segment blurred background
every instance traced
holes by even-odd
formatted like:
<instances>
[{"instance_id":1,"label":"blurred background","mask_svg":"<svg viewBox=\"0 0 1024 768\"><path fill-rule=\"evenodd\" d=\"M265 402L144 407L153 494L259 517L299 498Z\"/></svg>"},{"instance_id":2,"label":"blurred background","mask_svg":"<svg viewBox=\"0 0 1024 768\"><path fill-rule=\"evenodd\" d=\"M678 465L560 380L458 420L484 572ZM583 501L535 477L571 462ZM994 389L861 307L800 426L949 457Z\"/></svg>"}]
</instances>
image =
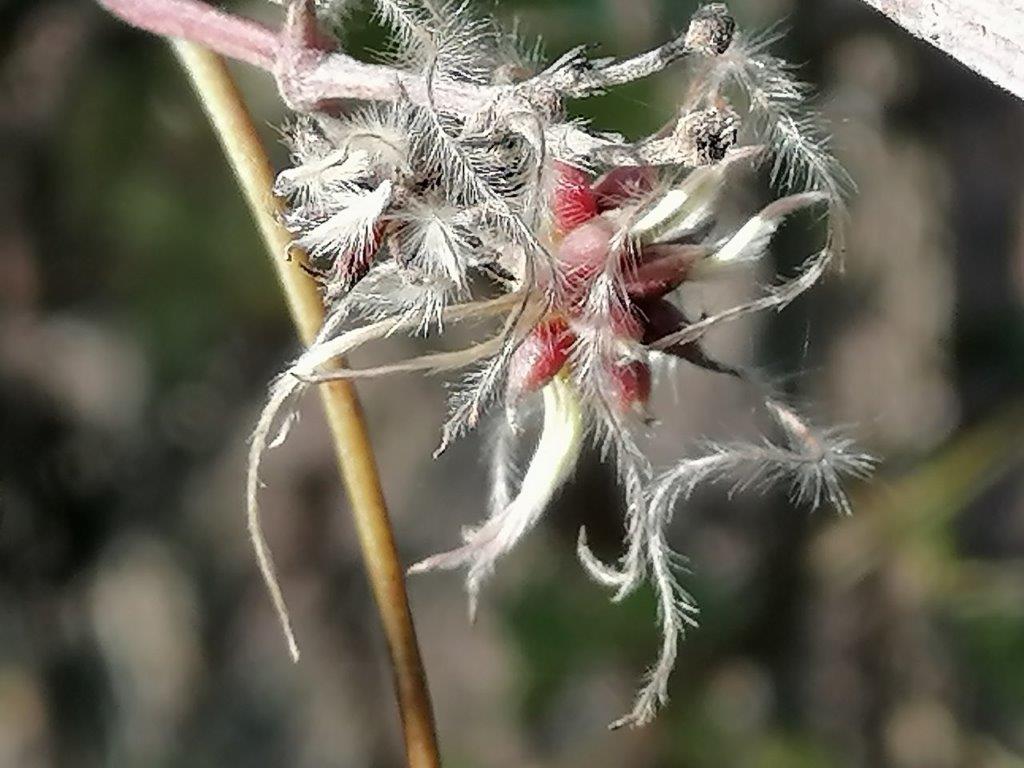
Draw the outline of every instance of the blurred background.
<instances>
[{"instance_id":1,"label":"blurred background","mask_svg":"<svg viewBox=\"0 0 1024 768\"><path fill-rule=\"evenodd\" d=\"M647 730L608 733L604 726L628 708L636 680L657 649L653 596L647 591L618 606L584 578L573 556L576 531L585 522L602 555L615 556L622 517L612 477L592 455L537 532L501 568L474 627L467 623L460 579L450 574L418 577L409 586L449 768L528 766L990 768L1024 765L1024 125L1024 106L852 0L732 0L732 10L747 31L784 21L793 31L775 47L819 87L840 153L857 182L845 270L782 315L731 327L712 340L718 354L763 368L825 423L845 423L883 462L874 482L853 487L855 517L792 508L783 494L730 499L718 488L681 509L671 538L693 569L685 581L702 608L701 625L683 645L670 708ZM324 767L399 766L400 740L383 643L317 402L265 467L264 517L305 654L292 666L249 549L243 518L244 454L267 382L298 348L268 263L215 141L165 45L117 24L83 0L2 0L0 7L0 763L3 768ZM437 379L398 378L361 385L403 557L408 563L455 543L460 528L484 514L486 439L474 436L432 462L445 392ZM549 54L592 41L607 55L643 50L685 26L695 4L687 0L519 0L499 3L496 13L545 39ZM684 453L695 437L734 437L752 425L750 396L705 374L682 370L655 396L665 457ZM638 136L662 125L685 88L685 67L577 107L600 126ZM286 117L266 77L240 67L237 73L279 163L284 157L275 128ZM774 266L722 290L742 296L774 269L791 270L815 246L812 228L795 226L778 237ZM381 31L357 12L344 27L351 49L380 48ZM251 1L238 9L272 20L280 9ZM755 206L768 193L755 178L744 193Z\"/></svg>"}]
</instances>

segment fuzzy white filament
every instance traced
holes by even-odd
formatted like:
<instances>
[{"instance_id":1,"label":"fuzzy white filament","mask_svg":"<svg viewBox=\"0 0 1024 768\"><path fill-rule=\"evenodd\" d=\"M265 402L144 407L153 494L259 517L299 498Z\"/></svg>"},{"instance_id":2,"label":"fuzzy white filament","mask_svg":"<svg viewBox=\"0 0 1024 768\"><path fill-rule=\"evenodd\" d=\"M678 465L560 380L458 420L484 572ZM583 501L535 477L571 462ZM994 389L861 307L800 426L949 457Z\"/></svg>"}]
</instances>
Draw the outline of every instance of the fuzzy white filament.
<instances>
[{"instance_id":1,"label":"fuzzy white filament","mask_svg":"<svg viewBox=\"0 0 1024 768\"><path fill-rule=\"evenodd\" d=\"M708 444L706 455L682 461L656 478L649 491L643 543L658 601L658 614L662 632L662 644L657 661L649 670L631 711L609 727L642 726L652 720L658 708L667 702L669 678L674 667L680 637L688 626L695 626L696 608L691 598L678 583L673 565L679 559L667 542L666 531L677 505L688 500L699 486L712 482L731 481L735 491L750 488L765 491L779 482L791 484L795 498L815 508L826 502L844 513L849 513L850 505L840 483L842 476L866 477L875 462L873 458L854 449L849 439L834 432L818 430L802 419L790 407L770 399L765 405L784 432L786 443L738 444Z\"/></svg>"},{"instance_id":2,"label":"fuzzy white filament","mask_svg":"<svg viewBox=\"0 0 1024 768\"><path fill-rule=\"evenodd\" d=\"M721 265L754 261L761 258L770 244L772 238L786 217L803 208L828 200L827 196L820 192L809 192L797 195L793 195L775 202L753 217L710 258L711 262Z\"/></svg>"},{"instance_id":3,"label":"fuzzy white filament","mask_svg":"<svg viewBox=\"0 0 1024 768\"><path fill-rule=\"evenodd\" d=\"M753 160L764 150L761 146L738 148L732 151L720 162L714 165L694 169L679 186L660 196L648 210L644 211L630 229L630 235L652 243L671 242L696 230L715 215L715 208L723 189L729 169L740 163Z\"/></svg>"},{"instance_id":4,"label":"fuzzy white filament","mask_svg":"<svg viewBox=\"0 0 1024 768\"><path fill-rule=\"evenodd\" d=\"M277 415L287 403L302 387L301 382L287 376L282 376L271 385L270 394L250 441L246 488L247 512L247 526L260 571L269 593L283 631L291 658L295 662L299 661L300 653L287 606L277 575L272 555L261 526L259 514L259 495L260 483L259 474L262 458L267 449ZM283 427L280 433L271 443L280 445L287 431Z\"/></svg>"},{"instance_id":5,"label":"fuzzy white filament","mask_svg":"<svg viewBox=\"0 0 1024 768\"><path fill-rule=\"evenodd\" d=\"M335 258L339 254L365 254L371 247L377 222L391 201L393 193L393 183L385 179L374 191L368 193L352 192L341 192L333 198L332 205L338 208L324 221L307 230L293 243L293 247L306 252L314 259L325 258Z\"/></svg>"},{"instance_id":6,"label":"fuzzy white filament","mask_svg":"<svg viewBox=\"0 0 1024 768\"><path fill-rule=\"evenodd\" d=\"M569 478L578 460L584 432L582 414L575 391L563 377L557 377L543 388L544 414L542 432L517 494L509 504L495 510L491 517L479 527L466 533L464 546L428 558L409 568L410 575L433 570L448 570L468 566L466 582L471 618L475 616L479 593L484 581L492 574L497 560L508 552L534 527L556 493Z\"/></svg>"},{"instance_id":7,"label":"fuzzy white filament","mask_svg":"<svg viewBox=\"0 0 1024 768\"><path fill-rule=\"evenodd\" d=\"M293 419L291 412L284 417L283 425L275 436L274 428L282 411L306 390L319 367L362 345L385 337L403 327L402 323L394 320L384 321L343 334L340 338L331 338L345 319L345 311L337 311L328 318L316 340L302 356L271 384L270 391L251 438L248 456L246 491L246 509L247 525L258 564L280 622L292 660L298 661L300 653L285 600L277 576L271 552L262 529L259 512L260 468L266 451L283 443ZM520 299L512 293L492 301L448 308L444 314L449 320L467 320L492 315Z\"/></svg>"}]
</instances>

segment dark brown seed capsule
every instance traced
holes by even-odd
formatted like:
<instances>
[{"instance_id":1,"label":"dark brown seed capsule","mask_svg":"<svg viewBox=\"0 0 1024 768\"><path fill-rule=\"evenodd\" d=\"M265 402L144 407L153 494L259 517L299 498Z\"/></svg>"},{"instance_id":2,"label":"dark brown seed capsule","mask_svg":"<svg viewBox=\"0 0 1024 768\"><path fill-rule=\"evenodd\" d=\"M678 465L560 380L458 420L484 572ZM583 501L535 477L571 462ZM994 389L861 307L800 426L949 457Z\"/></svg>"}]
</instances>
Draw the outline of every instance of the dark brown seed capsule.
<instances>
[{"instance_id":1,"label":"dark brown seed capsule","mask_svg":"<svg viewBox=\"0 0 1024 768\"><path fill-rule=\"evenodd\" d=\"M730 47L735 31L735 22L724 3L714 3L702 7L696 11L692 18L686 39L686 44L690 50L706 55L715 56L723 53Z\"/></svg>"}]
</instances>

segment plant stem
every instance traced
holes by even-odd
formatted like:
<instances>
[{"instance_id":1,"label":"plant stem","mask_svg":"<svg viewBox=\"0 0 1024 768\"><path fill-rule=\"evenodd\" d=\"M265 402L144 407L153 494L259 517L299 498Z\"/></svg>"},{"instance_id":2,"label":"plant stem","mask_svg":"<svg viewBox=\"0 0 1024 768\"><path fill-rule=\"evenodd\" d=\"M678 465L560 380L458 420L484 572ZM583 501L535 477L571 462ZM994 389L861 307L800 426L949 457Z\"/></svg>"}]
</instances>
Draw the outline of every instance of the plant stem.
<instances>
[{"instance_id":1,"label":"plant stem","mask_svg":"<svg viewBox=\"0 0 1024 768\"><path fill-rule=\"evenodd\" d=\"M98 0L99 4L126 22L165 37L187 39L214 49L224 55L270 71L274 67L279 51L278 36L276 32L257 22L225 12L198 0Z\"/></svg>"},{"instance_id":2,"label":"plant stem","mask_svg":"<svg viewBox=\"0 0 1024 768\"><path fill-rule=\"evenodd\" d=\"M350 382L338 381L319 386L334 441L339 465L348 495L365 563L389 649L409 768L438 768L440 764L431 702L404 583L404 571L398 556L373 452L356 390ZM173 47L188 75L221 142L258 225L283 288L292 317L303 341L310 344L320 329L324 315L321 298L313 281L293 262L283 258L291 238L277 220L282 205L272 194L273 170L243 100L221 57L193 43L174 41Z\"/></svg>"}]
</instances>

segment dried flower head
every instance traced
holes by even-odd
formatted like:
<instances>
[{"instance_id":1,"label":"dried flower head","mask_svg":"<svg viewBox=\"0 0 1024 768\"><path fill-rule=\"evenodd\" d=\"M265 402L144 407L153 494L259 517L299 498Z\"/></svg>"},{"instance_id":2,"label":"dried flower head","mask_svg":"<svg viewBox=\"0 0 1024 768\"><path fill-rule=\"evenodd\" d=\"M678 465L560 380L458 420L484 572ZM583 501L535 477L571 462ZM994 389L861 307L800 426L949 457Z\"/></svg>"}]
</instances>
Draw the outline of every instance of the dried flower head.
<instances>
[{"instance_id":1,"label":"dried flower head","mask_svg":"<svg viewBox=\"0 0 1024 768\"><path fill-rule=\"evenodd\" d=\"M293 165L279 175L275 192L289 201L285 223L294 236L293 253L321 283L329 316L317 340L274 382L251 444L248 489L249 519L255 547L294 653L295 645L257 514L259 466L265 451L285 438L294 398L317 382L415 371L463 373L453 390L438 453L500 403L490 515L455 548L416 564L410 572L465 568L471 611L496 563L535 526L559 488L569 480L588 434L616 467L625 496L624 552L616 564L603 563L592 553L581 530L577 554L589 574L619 600L649 581L657 594L663 644L630 712L613 725L646 724L664 703L680 636L695 621L696 607L680 586L666 531L675 507L701 485L726 479L737 489L790 483L795 501L850 510L839 480L868 473L873 463L840 434L816 428L747 372L710 357L700 344L707 331L745 315L782 309L821 279L838 253L848 177L829 151L827 131L808 105L808 87L766 49L775 36L750 40L738 32L724 4L698 8L686 31L652 51L625 60L589 59L586 48L573 49L543 69L491 18L477 17L466 1L372 0L380 20L393 32L386 62L370 64L349 57L319 25L316 13L332 14L340 4L293 0L280 34L216 11L195 0L170 0L159 13L149 0L101 0L124 18L163 34L186 34L271 72L297 116L286 129ZM673 357L751 386L778 427L778 440L752 444L704 444L672 466L656 471L642 451L654 367ZM781 280L753 300L692 320L678 289L763 259L775 232L788 217L806 208L824 211L826 241L795 276ZM603 92L682 62L690 79L676 117L654 135L632 143L569 117L565 102ZM427 354L367 369L339 368L337 358L394 333L440 335L454 322L491 326L489 338L463 350ZM729 231L720 216L720 197L752 163L767 160L780 198ZM521 479L511 463L524 411L538 397L543 403L543 426Z\"/></svg>"}]
</instances>

